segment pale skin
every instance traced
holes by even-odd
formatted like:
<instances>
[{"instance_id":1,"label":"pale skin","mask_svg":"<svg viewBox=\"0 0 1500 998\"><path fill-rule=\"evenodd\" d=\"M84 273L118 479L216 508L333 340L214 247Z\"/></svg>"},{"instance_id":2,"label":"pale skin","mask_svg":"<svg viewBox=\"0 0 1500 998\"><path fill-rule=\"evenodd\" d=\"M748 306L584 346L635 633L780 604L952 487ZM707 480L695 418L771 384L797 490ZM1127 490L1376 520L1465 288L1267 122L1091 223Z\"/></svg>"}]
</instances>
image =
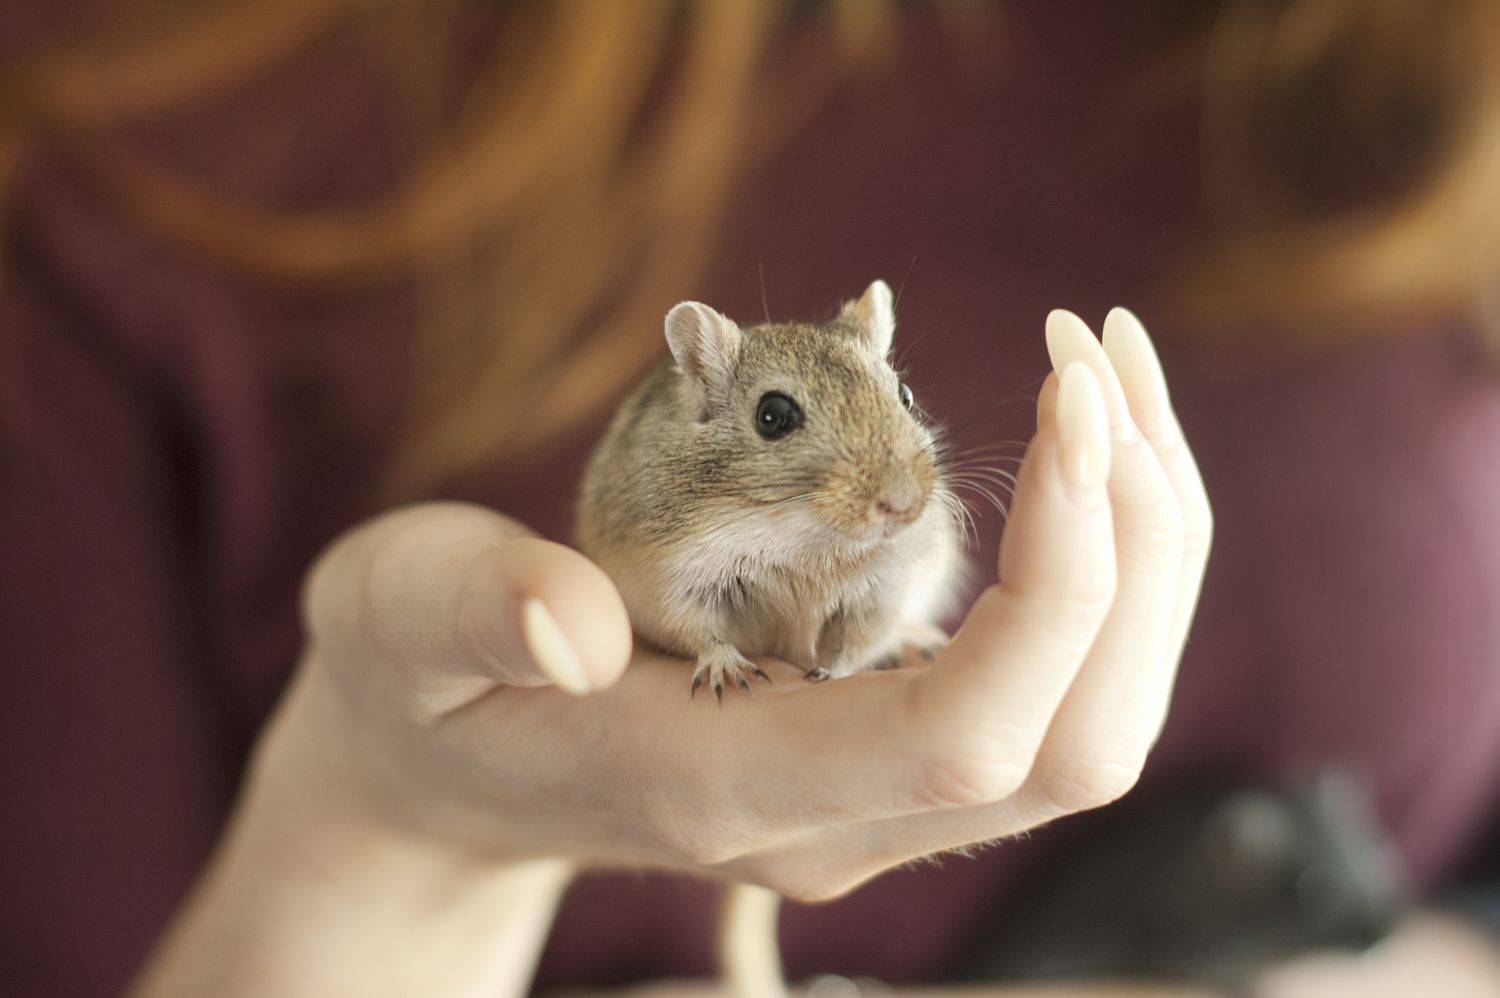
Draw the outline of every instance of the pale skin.
<instances>
[{"instance_id":1,"label":"pale skin","mask_svg":"<svg viewBox=\"0 0 1500 998\"><path fill-rule=\"evenodd\" d=\"M758 660L777 684L717 703L686 696L685 662L631 650L630 623L607 577L574 550L533 538L521 524L478 507L434 503L397 510L349 532L322 557L307 581L307 645L287 694L260 739L236 812L213 861L135 987L136 996L476 996L523 995L559 895L578 866L651 867L763 884L799 900L832 899L885 870L923 855L1018 834L1055 818L1108 803L1131 788L1161 727L1211 541L1211 512L1145 331L1118 310L1105 325L1103 346L1076 317L1055 312L1047 331L1055 369L1039 395L1037 432L1027 452L1000 556L1000 582L981 593L952 641L931 666L870 673L812 686L784 663Z\"/></svg>"}]
</instances>

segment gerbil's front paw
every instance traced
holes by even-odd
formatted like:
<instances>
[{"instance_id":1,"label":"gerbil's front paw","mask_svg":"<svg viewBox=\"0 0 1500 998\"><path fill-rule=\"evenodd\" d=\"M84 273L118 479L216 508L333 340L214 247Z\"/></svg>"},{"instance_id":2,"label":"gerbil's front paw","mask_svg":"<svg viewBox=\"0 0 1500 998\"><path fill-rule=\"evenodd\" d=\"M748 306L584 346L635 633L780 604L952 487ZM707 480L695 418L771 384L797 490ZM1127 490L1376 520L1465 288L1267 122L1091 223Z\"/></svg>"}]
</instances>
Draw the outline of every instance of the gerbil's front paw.
<instances>
[{"instance_id":1,"label":"gerbil's front paw","mask_svg":"<svg viewBox=\"0 0 1500 998\"><path fill-rule=\"evenodd\" d=\"M946 647L950 640L950 636L940 628L929 624L910 624L903 626L900 636L899 658L902 663L910 662L915 659L931 662Z\"/></svg>"},{"instance_id":2,"label":"gerbil's front paw","mask_svg":"<svg viewBox=\"0 0 1500 998\"><path fill-rule=\"evenodd\" d=\"M751 688L745 673L754 675L768 683L773 682L766 673L747 659L733 646L726 643L720 643L712 646L699 655L692 681L692 694L696 694L697 690L706 682L721 705L726 681L732 682L748 694Z\"/></svg>"},{"instance_id":3,"label":"gerbil's front paw","mask_svg":"<svg viewBox=\"0 0 1500 998\"><path fill-rule=\"evenodd\" d=\"M950 640L947 634L935 626L923 624L913 624L902 627L897 646L887 654L877 659L870 667L874 671L884 671L933 661Z\"/></svg>"}]
</instances>

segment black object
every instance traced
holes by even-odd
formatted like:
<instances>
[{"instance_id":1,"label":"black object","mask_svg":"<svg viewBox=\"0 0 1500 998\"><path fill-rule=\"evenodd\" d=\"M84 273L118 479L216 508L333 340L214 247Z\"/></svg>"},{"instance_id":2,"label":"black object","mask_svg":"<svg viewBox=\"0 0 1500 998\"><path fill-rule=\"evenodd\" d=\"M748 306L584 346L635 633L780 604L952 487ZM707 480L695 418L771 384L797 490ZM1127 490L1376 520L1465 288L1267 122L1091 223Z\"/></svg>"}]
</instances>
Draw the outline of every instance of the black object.
<instances>
[{"instance_id":1,"label":"black object","mask_svg":"<svg viewBox=\"0 0 1500 998\"><path fill-rule=\"evenodd\" d=\"M1318 948L1368 948L1390 931L1406 905L1405 879L1394 849L1354 780L1342 772L1326 771L1308 784L1284 789L1222 788L1129 798L1096 815L1064 841L985 918L960 963L956 980L984 982L1093 977L1155 978L1236 990L1261 966Z\"/></svg>"}]
</instances>

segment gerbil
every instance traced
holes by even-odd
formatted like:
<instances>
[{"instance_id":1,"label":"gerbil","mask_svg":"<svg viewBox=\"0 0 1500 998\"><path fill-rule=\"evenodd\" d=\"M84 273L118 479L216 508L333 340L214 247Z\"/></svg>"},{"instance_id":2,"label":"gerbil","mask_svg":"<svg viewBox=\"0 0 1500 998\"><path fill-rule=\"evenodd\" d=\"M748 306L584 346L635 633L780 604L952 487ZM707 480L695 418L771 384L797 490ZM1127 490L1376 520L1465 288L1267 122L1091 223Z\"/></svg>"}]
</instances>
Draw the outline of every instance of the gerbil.
<instances>
[{"instance_id":1,"label":"gerbil","mask_svg":"<svg viewBox=\"0 0 1500 998\"><path fill-rule=\"evenodd\" d=\"M705 305L685 301L666 314L666 337L674 359L657 368L623 405L586 467L576 530L580 546L618 585L639 636L661 650L696 660L692 689L706 682L719 699L727 682L748 689L748 676L765 676L746 655L771 655L798 665L816 681L898 660L905 649L933 649L945 640L933 623L950 589L960 547L954 497L943 485L933 431L915 416L912 395L888 363L895 323L890 288L879 280L828 324L766 324L744 329Z\"/></svg>"},{"instance_id":2,"label":"gerbil","mask_svg":"<svg viewBox=\"0 0 1500 998\"><path fill-rule=\"evenodd\" d=\"M750 676L769 679L747 656L768 655L792 662L813 682L895 664L907 653L932 654L947 638L934 624L946 607L960 561L959 503L944 482L934 431L917 417L911 392L889 364L895 325L891 290L878 280L827 324L769 323L745 328L696 301L678 304L666 315L665 334L672 355L622 405L584 471L577 525L578 546L613 578L640 638L657 648L693 660L691 692L705 684L722 703L726 683L750 691ZM783 993L774 939L776 898L759 888L732 887L722 926L721 953L729 985L745 997Z\"/></svg>"}]
</instances>

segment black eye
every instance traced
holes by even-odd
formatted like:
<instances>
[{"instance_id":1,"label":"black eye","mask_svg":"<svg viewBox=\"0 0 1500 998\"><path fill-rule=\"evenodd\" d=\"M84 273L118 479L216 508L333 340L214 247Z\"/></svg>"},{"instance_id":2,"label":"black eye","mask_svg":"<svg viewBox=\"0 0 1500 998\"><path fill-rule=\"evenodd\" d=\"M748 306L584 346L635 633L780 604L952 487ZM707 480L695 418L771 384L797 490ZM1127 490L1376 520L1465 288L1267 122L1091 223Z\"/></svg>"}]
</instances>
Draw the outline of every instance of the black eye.
<instances>
[{"instance_id":1,"label":"black eye","mask_svg":"<svg viewBox=\"0 0 1500 998\"><path fill-rule=\"evenodd\" d=\"M800 427L803 422L803 414L797 404L788 396L773 392L764 395L760 400L756 414L756 427L761 436L768 440L777 439Z\"/></svg>"},{"instance_id":2,"label":"black eye","mask_svg":"<svg viewBox=\"0 0 1500 998\"><path fill-rule=\"evenodd\" d=\"M904 409L909 411L913 408L914 402L914 397L912 392L908 385L904 383L899 383L898 394L899 400Z\"/></svg>"}]
</instances>

